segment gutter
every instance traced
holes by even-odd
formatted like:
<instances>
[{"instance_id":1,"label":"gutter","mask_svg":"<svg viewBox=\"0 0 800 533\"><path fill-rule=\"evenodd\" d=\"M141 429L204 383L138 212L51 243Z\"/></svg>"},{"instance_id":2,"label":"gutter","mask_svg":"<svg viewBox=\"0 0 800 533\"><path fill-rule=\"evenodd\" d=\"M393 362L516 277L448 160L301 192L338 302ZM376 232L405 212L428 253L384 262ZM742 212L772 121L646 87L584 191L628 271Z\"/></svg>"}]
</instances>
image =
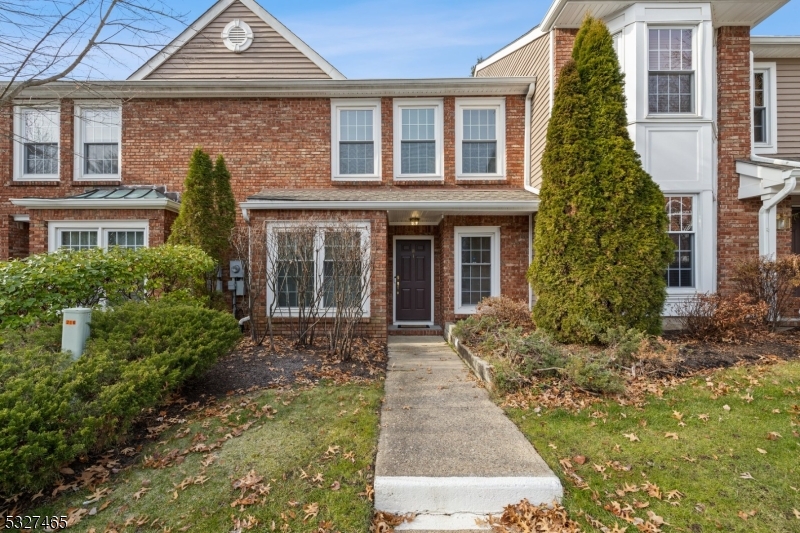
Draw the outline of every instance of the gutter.
<instances>
[{"instance_id":1,"label":"gutter","mask_svg":"<svg viewBox=\"0 0 800 533\"><path fill-rule=\"evenodd\" d=\"M539 200L493 201L484 202L468 201L452 201L448 202L434 201L350 201L268 200L253 199L240 203L243 213L247 210L366 210L370 211L397 210L407 210L411 208L426 210L450 212L476 211L506 213L513 211L527 214L538 209Z\"/></svg>"},{"instance_id":2,"label":"gutter","mask_svg":"<svg viewBox=\"0 0 800 533\"><path fill-rule=\"evenodd\" d=\"M53 199L31 198L11 198L10 201L13 205L30 209L161 209L171 211L177 213L180 209L179 203L169 199L130 200L120 199L90 200L61 198Z\"/></svg>"},{"instance_id":3,"label":"gutter","mask_svg":"<svg viewBox=\"0 0 800 533\"><path fill-rule=\"evenodd\" d=\"M524 167L524 188L529 191L538 195L540 191L530 184L531 172L531 138L532 134L531 129L532 101L536 88L536 83L535 81L530 84L528 92L526 96L525 105L525 124Z\"/></svg>"}]
</instances>

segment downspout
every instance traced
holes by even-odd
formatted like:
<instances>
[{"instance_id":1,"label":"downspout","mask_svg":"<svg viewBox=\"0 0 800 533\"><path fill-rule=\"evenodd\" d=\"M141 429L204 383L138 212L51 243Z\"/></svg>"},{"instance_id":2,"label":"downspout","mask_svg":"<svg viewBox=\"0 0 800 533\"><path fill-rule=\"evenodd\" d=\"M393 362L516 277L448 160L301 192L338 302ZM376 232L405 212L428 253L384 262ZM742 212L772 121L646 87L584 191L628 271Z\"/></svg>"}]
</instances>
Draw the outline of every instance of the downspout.
<instances>
[{"instance_id":1,"label":"downspout","mask_svg":"<svg viewBox=\"0 0 800 533\"><path fill-rule=\"evenodd\" d=\"M539 190L531 186L530 182L531 178L531 135L532 99L535 93L536 87L536 82L532 82L529 87L525 102L525 120L524 163L524 188L529 191L535 194L539 195ZM533 255L532 245L533 243L533 213L529 214L529 237L528 241L529 253L529 266L532 261ZM532 309L533 305L533 290L528 282L529 302L529 308Z\"/></svg>"},{"instance_id":2,"label":"downspout","mask_svg":"<svg viewBox=\"0 0 800 533\"><path fill-rule=\"evenodd\" d=\"M536 82L529 84L529 88L525 102L525 120L524 163L524 185L525 189L535 194L539 194L539 190L531 186L530 182L531 174L531 138L532 134L531 129L532 103L532 99L535 93L536 87Z\"/></svg>"}]
</instances>

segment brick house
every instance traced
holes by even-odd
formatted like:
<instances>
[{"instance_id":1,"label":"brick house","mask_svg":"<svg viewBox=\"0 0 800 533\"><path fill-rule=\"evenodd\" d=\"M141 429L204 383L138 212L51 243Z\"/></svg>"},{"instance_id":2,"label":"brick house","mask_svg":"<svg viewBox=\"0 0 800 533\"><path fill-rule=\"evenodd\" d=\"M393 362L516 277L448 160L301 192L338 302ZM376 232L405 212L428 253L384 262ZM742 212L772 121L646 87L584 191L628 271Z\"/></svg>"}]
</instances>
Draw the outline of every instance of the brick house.
<instances>
[{"instance_id":1,"label":"brick house","mask_svg":"<svg viewBox=\"0 0 800 533\"><path fill-rule=\"evenodd\" d=\"M691 294L724 288L731 263L759 250L759 197L740 197L753 178L736 165L750 165L765 189L777 185L758 177L778 166L787 176L796 172L790 159L762 162L753 151L753 114L770 121L763 129L776 154L791 145L792 103L780 95L790 83L796 44L766 43L762 57L778 66L751 68L749 29L777 9L786 0L686 2L555 1L541 25L476 66L476 77L460 79L394 80L349 80L253 0L221 0L127 80L81 84L62 82L27 90L12 112L0 115L8 140L0 146L0 260L65 248L162 245L174 220L189 157L195 146L226 157L240 211L239 224L286 230L299 221L314 221L320 251L338 223L349 222L369 243L374 264L365 328L376 338L407 328L436 333L444 323L471 314L480 298L500 294L531 301L525 273L530 260L545 135L557 73L569 57L576 30L588 8L609 23L626 75L631 134L646 166L667 195L673 236L681 248L668 272L670 304ZM751 106L757 73L771 82L767 106ZM791 213L788 197L762 217L767 224ZM297 305L297 287L275 296L281 309ZM778 229L778 254L789 250L792 232ZM683 87L678 93L662 93L658 75ZM324 252L310 259L321 280L325 276Z\"/></svg>"}]
</instances>

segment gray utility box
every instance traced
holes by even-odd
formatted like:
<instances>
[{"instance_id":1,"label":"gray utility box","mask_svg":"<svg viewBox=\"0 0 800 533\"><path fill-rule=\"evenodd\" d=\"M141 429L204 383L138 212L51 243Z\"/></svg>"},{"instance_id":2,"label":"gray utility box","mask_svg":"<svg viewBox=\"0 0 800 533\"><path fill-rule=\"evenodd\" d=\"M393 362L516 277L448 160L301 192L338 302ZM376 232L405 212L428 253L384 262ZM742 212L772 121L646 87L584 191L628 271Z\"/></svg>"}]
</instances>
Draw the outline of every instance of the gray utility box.
<instances>
[{"instance_id":1,"label":"gray utility box","mask_svg":"<svg viewBox=\"0 0 800 533\"><path fill-rule=\"evenodd\" d=\"M89 336L92 309L88 308L70 308L62 310L62 352L71 352L74 360L78 358L84 353L86 341Z\"/></svg>"}]
</instances>

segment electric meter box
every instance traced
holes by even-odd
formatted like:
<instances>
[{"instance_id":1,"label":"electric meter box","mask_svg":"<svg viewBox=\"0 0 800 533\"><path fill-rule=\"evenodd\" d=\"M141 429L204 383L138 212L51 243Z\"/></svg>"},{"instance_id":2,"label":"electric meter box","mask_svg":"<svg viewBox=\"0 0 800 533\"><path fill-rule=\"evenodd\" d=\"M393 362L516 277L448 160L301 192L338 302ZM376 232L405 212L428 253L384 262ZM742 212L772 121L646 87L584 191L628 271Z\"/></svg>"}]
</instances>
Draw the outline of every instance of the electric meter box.
<instances>
[{"instance_id":1,"label":"electric meter box","mask_svg":"<svg viewBox=\"0 0 800 533\"><path fill-rule=\"evenodd\" d=\"M71 352L74 360L78 358L83 354L86 342L90 333L90 326L92 309L88 308L69 308L62 310L62 352Z\"/></svg>"}]
</instances>

